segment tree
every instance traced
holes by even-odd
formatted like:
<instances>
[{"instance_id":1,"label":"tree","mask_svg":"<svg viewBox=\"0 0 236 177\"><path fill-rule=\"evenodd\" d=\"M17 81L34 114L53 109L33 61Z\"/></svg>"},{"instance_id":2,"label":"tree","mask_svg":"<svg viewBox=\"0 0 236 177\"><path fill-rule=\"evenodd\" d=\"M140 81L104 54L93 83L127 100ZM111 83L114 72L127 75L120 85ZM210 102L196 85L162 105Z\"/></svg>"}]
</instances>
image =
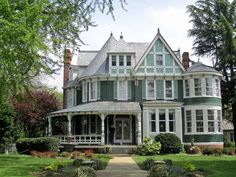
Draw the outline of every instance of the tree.
<instances>
[{"instance_id":1,"label":"tree","mask_svg":"<svg viewBox=\"0 0 236 177\"><path fill-rule=\"evenodd\" d=\"M88 30L91 27L96 26L92 19L95 12L99 11L102 13L111 14L113 17L114 7L114 0L34 0L1 0L0 5L0 85L8 97L23 88L28 88L31 82L32 78L42 73L51 74L56 71L61 64L60 61L54 59L55 56L59 56L63 50L64 46L77 47L82 43L80 36L81 32ZM125 0L120 0L123 7ZM1 104L5 100L0 100Z\"/></svg>"},{"instance_id":2,"label":"tree","mask_svg":"<svg viewBox=\"0 0 236 177\"><path fill-rule=\"evenodd\" d=\"M235 37L236 23L236 1L229 2L228 0L198 0L195 5L191 5L187 7L189 13L191 18L191 22L194 26L188 31L190 36L195 38L193 45L194 45L193 50L194 49L196 55L201 56L206 56L211 57L215 68L223 74L223 79L221 83L222 89L222 102L228 109L229 105L232 109L233 121L234 127L236 127L236 78L235 74L236 68L236 41ZM235 140L236 138L236 129L234 129Z\"/></svg>"},{"instance_id":3,"label":"tree","mask_svg":"<svg viewBox=\"0 0 236 177\"><path fill-rule=\"evenodd\" d=\"M56 110L60 109L62 103L60 103L58 99L56 97L53 92L51 92L43 90L38 90L40 91L33 91L31 95L25 93L17 95L17 98L13 103L15 109L16 115L16 123L20 125L24 131L26 137L35 137L44 135L47 122L46 118L45 120L45 115L50 112L56 111Z\"/></svg>"}]
</instances>

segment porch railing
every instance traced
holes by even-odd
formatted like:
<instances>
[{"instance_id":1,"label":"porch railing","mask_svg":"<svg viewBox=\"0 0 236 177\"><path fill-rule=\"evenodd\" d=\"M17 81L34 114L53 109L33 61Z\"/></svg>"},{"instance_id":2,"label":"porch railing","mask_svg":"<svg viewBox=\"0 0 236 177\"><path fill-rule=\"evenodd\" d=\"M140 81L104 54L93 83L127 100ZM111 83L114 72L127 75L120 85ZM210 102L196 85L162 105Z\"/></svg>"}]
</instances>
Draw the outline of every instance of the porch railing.
<instances>
[{"instance_id":1,"label":"porch railing","mask_svg":"<svg viewBox=\"0 0 236 177\"><path fill-rule=\"evenodd\" d=\"M101 135L70 135L72 136L64 135L57 135L59 136L55 136L53 137L58 137L60 141L60 144L74 144L81 145L79 144L84 145L101 145Z\"/></svg>"}]
</instances>

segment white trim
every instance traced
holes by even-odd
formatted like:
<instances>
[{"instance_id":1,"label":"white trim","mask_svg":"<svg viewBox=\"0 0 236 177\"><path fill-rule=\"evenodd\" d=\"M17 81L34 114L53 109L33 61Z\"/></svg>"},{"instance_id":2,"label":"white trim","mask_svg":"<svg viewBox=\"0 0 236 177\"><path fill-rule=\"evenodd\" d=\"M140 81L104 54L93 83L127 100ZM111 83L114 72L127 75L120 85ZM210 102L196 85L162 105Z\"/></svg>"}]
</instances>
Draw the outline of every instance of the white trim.
<instances>
[{"instance_id":1,"label":"white trim","mask_svg":"<svg viewBox=\"0 0 236 177\"><path fill-rule=\"evenodd\" d=\"M82 85L82 102L87 102L87 94L88 96L87 89L87 82L83 82Z\"/></svg>"},{"instance_id":2,"label":"white trim","mask_svg":"<svg viewBox=\"0 0 236 177\"><path fill-rule=\"evenodd\" d=\"M167 79L165 79L164 82L164 100L173 100L174 98L174 84L173 80ZM166 81L171 81L172 93L172 97L166 97Z\"/></svg>"},{"instance_id":3,"label":"white trim","mask_svg":"<svg viewBox=\"0 0 236 177\"><path fill-rule=\"evenodd\" d=\"M89 84L89 101L96 101L97 99L97 81L90 81ZM95 84L95 89L94 87L95 90L94 97L92 100L91 95L91 85L94 84Z\"/></svg>"},{"instance_id":4,"label":"white trim","mask_svg":"<svg viewBox=\"0 0 236 177\"><path fill-rule=\"evenodd\" d=\"M117 80L117 100L122 100L120 101L124 100L128 100L128 85L127 80ZM120 82L124 82L125 84L126 89L125 98L120 98Z\"/></svg>"},{"instance_id":5,"label":"white trim","mask_svg":"<svg viewBox=\"0 0 236 177\"><path fill-rule=\"evenodd\" d=\"M147 79L145 80L146 94L146 100L156 100L156 80L154 79ZM148 81L153 81L154 85L154 97L152 98L147 96L149 95L148 92Z\"/></svg>"}]
</instances>

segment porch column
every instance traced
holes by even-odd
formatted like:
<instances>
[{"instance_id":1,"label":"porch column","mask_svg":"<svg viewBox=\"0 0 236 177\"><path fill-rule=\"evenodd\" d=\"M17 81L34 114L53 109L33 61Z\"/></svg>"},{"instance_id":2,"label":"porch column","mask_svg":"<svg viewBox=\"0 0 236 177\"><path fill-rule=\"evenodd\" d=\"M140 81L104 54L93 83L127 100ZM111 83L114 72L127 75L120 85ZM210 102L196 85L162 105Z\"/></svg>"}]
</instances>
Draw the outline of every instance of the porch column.
<instances>
[{"instance_id":1,"label":"porch column","mask_svg":"<svg viewBox=\"0 0 236 177\"><path fill-rule=\"evenodd\" d=\"M72 135L71 132L71 123L72 115L70 114L67 115L68 123L68 134L69 136Z\"/></svg>"},{"instance_id":2,"label":"porch column","mask_svg":"<svg viewBox=\"0 0 236 177\"><path fill-rule=\"evenodd\" d=\"M137 116L138 125L137 129L138 127L137 136L137 144L140 145L142 144L141 135L141 114L140 112Z\"/></svg>"},{"instance_id":3,"label":"porch column","mask_svg":"<svg viewBox=\"0 0 236 177\"><path fill-rule=\"evenodd\" d=\"M48 119L48 136L52 136L52 129L51 120L51 116L49 116Z\"/></svg>"},{"instance_id":4,"label":"porch column","mask_svg":"<svg viewBox=\"0 0 236 177\"><path fill-rule=\"evenodd\" d=\"M177 108L176 111L176 134L180 139L182 144L183 141L182 136L182 115L181 108Z\"/></svg>"},{"instance_id":5,"label":"porch column","mask_svg":"<svg viewBox=\"0 0 236 177\"><path fill-rule=\"evenodd\" d=\"M104 124L105 116L104 114L101 114L101 145L105 145L105 128Z\"/></svg>"}]
</instances>

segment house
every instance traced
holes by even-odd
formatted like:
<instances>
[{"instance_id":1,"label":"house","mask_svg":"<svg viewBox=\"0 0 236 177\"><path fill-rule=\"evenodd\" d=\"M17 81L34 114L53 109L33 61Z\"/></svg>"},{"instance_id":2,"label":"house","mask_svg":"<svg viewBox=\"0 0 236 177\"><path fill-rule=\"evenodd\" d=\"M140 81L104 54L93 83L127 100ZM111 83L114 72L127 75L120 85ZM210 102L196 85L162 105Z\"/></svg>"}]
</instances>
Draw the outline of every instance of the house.
<instances>
[{"instance_id":1,"label":"house","mask_svg":"<svg viewBox=\"0 0 236 177\"><path fill-rule=\"evenodd\" d=\"M64 109L48 114L48 127L50 136L59 136L62 145L71 144L78 146L102 146L110 144L114 141L114 145L138 145L142 144L144 137L155 137L156 134L169 132L175 134L180 138L183 143L188 144L194 139L195 145L206 146L223 147L222 115L220 82L222 75L214 69L199 62L193 63L190 68L189 54L184 52L181 59L180 51L173 51L158 30L158 31L151 43L126 42L121 34L119 41L111 34L101 49L97 51L79 51L77 65L71 65L72 54L69 49L65 51L64 66ZM114 136L110 136L110 129L113 125L115 128Z\"/></svg>"},{"instance_id":2,"label":"house","mask_svg":"<svg viewBox=\"0 0 236 177\"><path fill-rule=\"evenodd\" d=\"M222 123L224 138L226 142L234 142L234 128L233 123L232 123L226 119L223 119Z\"/></svg>"}]
</instances>

